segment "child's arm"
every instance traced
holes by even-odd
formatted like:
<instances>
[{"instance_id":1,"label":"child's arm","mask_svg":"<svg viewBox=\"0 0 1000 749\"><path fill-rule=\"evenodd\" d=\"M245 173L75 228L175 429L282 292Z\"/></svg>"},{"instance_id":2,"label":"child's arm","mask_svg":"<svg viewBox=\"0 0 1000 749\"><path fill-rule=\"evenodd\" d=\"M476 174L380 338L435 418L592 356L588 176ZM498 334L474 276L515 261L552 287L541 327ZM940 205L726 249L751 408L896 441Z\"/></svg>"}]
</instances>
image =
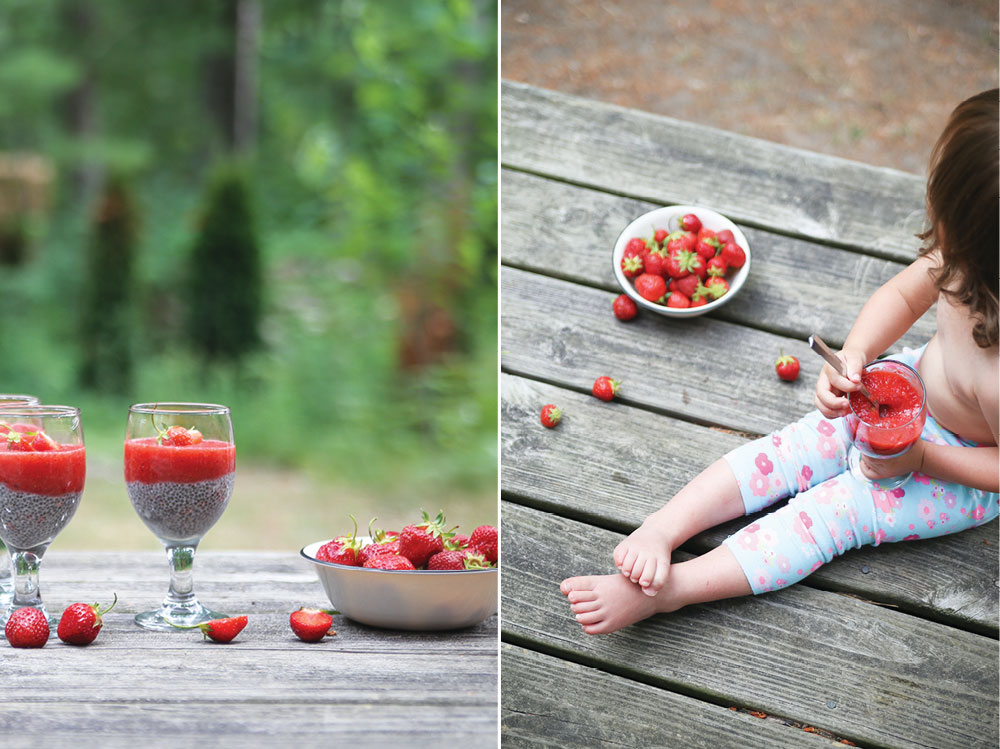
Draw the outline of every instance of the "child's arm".
<instances>
[{"instance_id":1,"label":"child's arm","mask_svg":"<svg viewBox=\"0 0 1000 749\"><path fill-rule=\"evenodd\" d=\"M843 416L849 410L847 394L858 389L862 367L887 349L907 331L937 300L938 293L929 274L937 262L934 257L926 256L916 260L879 288L863 306L838 356L845 362L849 377L843 377L825 364L817 381L815 405L828 419Z\"/></svg>"},{"instance_id":2,"label":"child's arm","mask_svg":"<svg viewBox=\"0 0 1000 749\"><path fill-rule=\"evenodd\" d=\"M869 478L876 479L903 474L915 470L940 480L948 481L991 492L1000 491L1000 449L996 446L970 447L941 445L918 440L908 452L894 459L871 461L862 461L862 470ZM985 377L976 391L981 411L990 428L994 443L998 443L998 423L1000 419L1000 405L996 386L991 377Z\"/></svg>"}]
</instances>

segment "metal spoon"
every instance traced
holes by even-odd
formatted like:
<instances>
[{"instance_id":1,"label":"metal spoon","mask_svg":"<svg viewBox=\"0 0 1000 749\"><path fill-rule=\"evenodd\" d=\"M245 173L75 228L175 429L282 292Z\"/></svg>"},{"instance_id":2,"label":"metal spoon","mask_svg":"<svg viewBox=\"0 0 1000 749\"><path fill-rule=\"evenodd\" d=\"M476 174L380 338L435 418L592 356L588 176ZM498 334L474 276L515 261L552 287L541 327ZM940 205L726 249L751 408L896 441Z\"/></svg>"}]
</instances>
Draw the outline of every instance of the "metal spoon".
<instances>
[{"instance_id":1,"label":"metal spoon","mask_svg":"<svg viewBox=\"0 0 1000 749\"><path fill-rule=\"evenodd\" d=\"M848 377L845 364L832 351L818 335L814 334L809 337L808 342L811 349L817 353L823 358L843 377ZM886 404L881 404L875 400L867 389L863 384L859 383L859 388L862 395L867 399L877 408L880 418L884 418L888 415L890 407Z\"/></svg>"}]
</instances>

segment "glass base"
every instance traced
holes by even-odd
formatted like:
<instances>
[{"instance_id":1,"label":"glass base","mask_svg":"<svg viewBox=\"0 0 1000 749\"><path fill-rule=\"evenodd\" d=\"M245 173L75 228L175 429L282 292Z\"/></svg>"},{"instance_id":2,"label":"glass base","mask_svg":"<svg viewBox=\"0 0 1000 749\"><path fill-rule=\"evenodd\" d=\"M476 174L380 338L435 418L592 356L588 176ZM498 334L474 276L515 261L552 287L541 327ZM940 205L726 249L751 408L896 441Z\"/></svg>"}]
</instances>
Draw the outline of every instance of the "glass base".
<instances>
[{"instance_id":1,"label":"glass base","mask_svg":"<svg viewBox=\"0 0 1000 749\"><path fill-rule=\"evenodd\" d=\"M137 614L134 619L137 625L147 629L162 631L181 631L176 628L192 626L216 619L228 618L227 614L208 609L195 600L181 605L169 605L165 604L158 609Z\"/></svg>"},{"instance_id":2,"label":"glass base","mask_svg":"<svg viewBox=\"0 0 1000 749\"><path fill-rule=\"evenodd\" d=\"M854 478L870 487L874 490L883 491L888 491L896 488L900 486L904 483L912 476L912 472L903 475L875 480L870 479L862 472L861 465L862 452L853 445L851 445L848 451L847 459L850 472ZM876 457L872 460L878 460Z\"/></svg>"}]
</instances>

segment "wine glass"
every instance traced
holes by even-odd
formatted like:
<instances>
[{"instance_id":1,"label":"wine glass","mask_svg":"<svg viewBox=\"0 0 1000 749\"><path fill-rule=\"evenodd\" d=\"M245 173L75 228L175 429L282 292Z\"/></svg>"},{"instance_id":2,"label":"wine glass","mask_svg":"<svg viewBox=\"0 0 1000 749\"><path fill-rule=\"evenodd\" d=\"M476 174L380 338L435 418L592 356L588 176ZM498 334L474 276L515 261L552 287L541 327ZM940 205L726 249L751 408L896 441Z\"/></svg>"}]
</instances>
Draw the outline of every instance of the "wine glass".
<instances>
[{"instance_id":1,"label":"wine glass","mask_svg":"<svg viewBox=\"0 0 1000 749\"><path fill-rule=\"evenodd\" d=\"M170 582L167 595L158 609L138 614L134 620L143 628L174 631L175 626L190 626L227 616L202 606L193 590L193 560L200 540L222 515L231 497L235 474L235 451L230 409L222 405L199 403L142 403L130 407L124 450L125 481L132 505L143 521L165 547L170 569Z\"/></svg>"},{"instance_id":2,"label":"wine glass","mask_svg":"<svg viewBox=\"0 0 1000 749\"><path fill-rule=\"evenodd\" d=\"M4 544L0 541L0 611L6 610L13 596L14 589L11 563L9 554ZM32 405L38 405L40 402L38 398L32 395L0 394L0 410L12 407ZM0 416L0 441L3 437L5 423L4 417Z\"/></svg>"},{"instance_id":3,"label":"wine glass","mask_svg":"<svg viewBox=\"0 0 1000 749\"><path fill-rule=\"evenodd\" d=\"M862 381L881 406L888 407L883 417L879 410L859 392L852 392L849 398L850 410L844 418L853 439L847 457L849 468L854 477L875 489L884 491L896 488L908 480L913 473L871 481L861 472L862 455L873 461L897 457L905 453L920 437L926 421L926 393L922 380L916 370L904 363L888 359L868 363L862 370Z\"/></svg>"},{"instance_id":4,"label":"wine glass","mask_svg":"<svg viewBox=\"0 0 1000 749\"><path fill-rule=\"evenodd\" d=\"M86 468L85 449L79 408L32 405L5 408L2 413L7 439L0 442L0 537L9 549L14 575L14 590L12 599L0 621L3 627L14 609L28 606L38 609L48 618L41 596L38 581L40 562L47 548L76 512L84 487Z\"/></svg>"}]
</instances>

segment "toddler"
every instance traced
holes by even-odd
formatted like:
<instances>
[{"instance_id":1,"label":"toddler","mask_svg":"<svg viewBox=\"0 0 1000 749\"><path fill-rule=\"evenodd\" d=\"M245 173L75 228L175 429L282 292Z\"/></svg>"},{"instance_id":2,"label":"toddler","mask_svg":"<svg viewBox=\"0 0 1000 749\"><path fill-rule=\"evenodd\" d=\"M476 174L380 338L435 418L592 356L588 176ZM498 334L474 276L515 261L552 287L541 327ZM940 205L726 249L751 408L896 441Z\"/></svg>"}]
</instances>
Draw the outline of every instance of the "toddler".
<instances>
[{"instance_id":1,"label":"toddler","mask_svg":"<svg viewBox=\"0 0 1000 749\"><path fill-rule=\"evenodd\" d=\"M799 581L848 548L939 536L987 523L998 515L998 275L998 89L972 96L955 109L932 152L926 201L929 224L918 259L877 290L862 308L838 356L846 364L847 378L825 365L816 384L815 411L779 431L739 447L705 469L613 550L618 575L567 578L560 585L586 634L607 634L656 613L671 612L689 604L780 589ZM849 411L848 396L859 388L862 367L898 340L936 301L937 331L924 346L892 357L917 369L926 387L927 422L919 440L900 457L861 462L861 471L872 480L913 473L900 487L885 491L855 477L847 468L846 453L852 439L842 417ZM696 533L739 516L752 513L790 496L788 504L740 530L712 551L686 562L671 564L671 551Z\"/></svg>"}]
</instances>

